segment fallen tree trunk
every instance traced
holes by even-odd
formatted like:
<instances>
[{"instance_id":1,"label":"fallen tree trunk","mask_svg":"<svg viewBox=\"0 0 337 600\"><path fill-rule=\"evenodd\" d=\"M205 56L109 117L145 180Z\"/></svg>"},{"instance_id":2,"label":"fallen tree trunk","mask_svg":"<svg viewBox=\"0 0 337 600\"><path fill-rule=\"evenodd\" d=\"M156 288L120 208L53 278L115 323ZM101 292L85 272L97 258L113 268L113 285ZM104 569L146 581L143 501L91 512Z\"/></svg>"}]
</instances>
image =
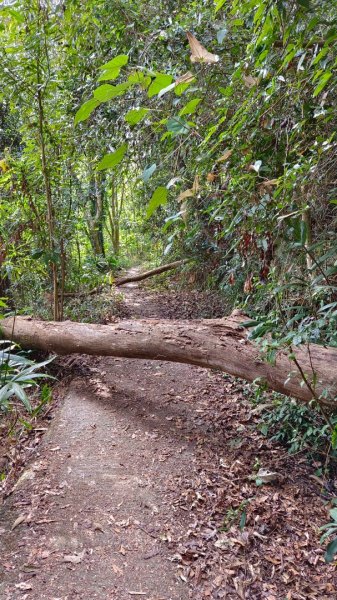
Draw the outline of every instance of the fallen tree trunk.
<instances>
[{"instance_id":1,"label":"fallen tree trunk","mask_svg":"<svg viewBox=\"0 0 337 600\"><path fill-rule=\"evenodd\" d=\"M176 268L187 262L187 258L182 260L179 260L156 268L142 273L137 274L122 278L116 279L114 283L117 287L123 285L127 283L140 281L153 276L158 275L165 272Z\"/></svg>"},{"instance_id":2,"label":"fallen tree trunk","mask_svg":"<svg viewBox=\"0 0 337 600\"><path fill-rule=\"evenodd\" d=\"M127 283L140 281L147 278L163 273L169 270L172 270L185 263L188 262L188 259L182 259L156 268L145 272L122 278L117 278L114 282L114 286L119 286L123 285ZM97 294L102 292L102 286L99 286L89 291L81 292L64 292L63 295L64 298L68 298L75 297L79 298Z\"/></svg>"},{"instance_id":3,"label":"fallen tree trunk","mask_svg":"<svg viewBox=\"0 0 337 600\"><path fill-rule=\"evenodd\" d=\"M70 322L46 322L34 320L28 317L7 318L1 322L2 336L18 343L24 348L35 348L63 355L77 353L106 356L147 359L185 363L218 369L251 382L259 378L271 389L307 402L322 395L322 403L328 406L335 406L334 400L337 395L337 350L316 345L310 346L310 352L306 347L296 351L296 359L298 366L288 358L287 352L278 352L275 365L264 362L256 345L247 339L247 331L241 324L247 318L234 312L229 318L197 321L163 320L153 319L126 321L111 325L100 325Z\"/></svg>"}]
</instances>

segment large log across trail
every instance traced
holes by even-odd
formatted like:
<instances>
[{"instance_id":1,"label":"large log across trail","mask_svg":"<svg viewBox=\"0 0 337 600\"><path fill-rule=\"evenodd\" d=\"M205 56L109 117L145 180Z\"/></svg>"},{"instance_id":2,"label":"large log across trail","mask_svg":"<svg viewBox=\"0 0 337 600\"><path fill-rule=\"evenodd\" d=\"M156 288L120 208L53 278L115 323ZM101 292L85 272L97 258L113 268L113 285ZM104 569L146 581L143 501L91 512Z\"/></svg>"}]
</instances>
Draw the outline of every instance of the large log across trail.
<instances>
[{"instance_id":1,"label":"large log across trail","mask_svg":"<svg viewBox=\"0 0 337 600\"><path fill-rule=\"evenodd\" d=\"M63 355L75 353L178 362L218 369L251 382L259 378L271 389L307 402L322 395L322 402L327 406L337 406L337 350L316 345L310 345L310 352L306 347L296 350L296 364L288 358L287 353L281 351L277 356L275 366L264 362L256 345L247 339L247 330L241 325L246 318L234 312L229 318L221 319L194 321L149 319L143 320L124 321L111 325L101 325L70 322L44 322L25 317L7 318L1 322L2 336L18 343L24 348L35 348Z\"/></svg>"}]
</instances>

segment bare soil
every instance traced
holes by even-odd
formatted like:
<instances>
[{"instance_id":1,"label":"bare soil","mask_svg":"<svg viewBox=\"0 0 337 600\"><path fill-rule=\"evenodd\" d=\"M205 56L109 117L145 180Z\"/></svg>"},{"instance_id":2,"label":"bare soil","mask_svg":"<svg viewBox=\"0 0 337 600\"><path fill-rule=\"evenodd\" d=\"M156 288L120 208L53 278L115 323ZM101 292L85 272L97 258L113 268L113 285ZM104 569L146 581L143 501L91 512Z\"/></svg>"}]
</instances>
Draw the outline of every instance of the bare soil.
<instances>
[{"instance_id":1,"label":"bare soil","mask_svg":"<svg viewBox=\"0 0 337 600\"><path fill-rule=\"evenodd\" d=\"M319 544L319 526L328 519L319 483L310 477L313 471L301 456L291 457L281 448L266 440L256 429L256 416L249 401L250 387L221 374L186 365L138 360L78 357L77 362L90 367L72 381L41 444L32 450L33 459L15 485L0 511L0 600L71 600L129 600L136 597L151 600L225 599L232 600L323 600L337 597L335 567L324 564L323 551ZM128 311L135 317L179 317L179 304L130 284L123 292ZM256 486L254 475L260 466L278 474L271 485Z\"/></svg>"}]
</instances>

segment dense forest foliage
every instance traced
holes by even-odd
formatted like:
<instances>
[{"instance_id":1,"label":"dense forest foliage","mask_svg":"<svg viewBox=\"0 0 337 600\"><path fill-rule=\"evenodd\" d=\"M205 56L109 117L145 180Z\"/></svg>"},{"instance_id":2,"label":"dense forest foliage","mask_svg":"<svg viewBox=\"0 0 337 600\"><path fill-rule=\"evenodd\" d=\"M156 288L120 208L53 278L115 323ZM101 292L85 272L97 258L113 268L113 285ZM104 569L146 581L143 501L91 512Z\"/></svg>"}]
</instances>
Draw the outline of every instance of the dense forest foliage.
<instances>
[{"instance_id":1,"label":"dense forest foliage","mask_svg":"<svg viewBox=\"0 0 337 600\"><path fill-rule=\"evenodd\" d=\"M325 448L337 459L337 416L322 405L333 402L329 388L317 395L314 378L309 380L296 359L296 346L318 345L337 348L337 253L336 238L337 182L336 98L337 86L337 26L336 3L325 0L194 0L190 2L126 0L16 0L3 2L0 8L1 70L0 113L0 310L48 319L98 320L105 298L86 296L86 292L112 288L120 269L136 265L154 266L183 259L183 279L188 287L219 292L228 314L236 307L249 316L250 338L259 344L266 360L273 364L278 351L285 348L313 398L310 408L295 406L291 400L276 397L276 412L269 412L262 426L266 431L281 423L276 439L288 442L293 452L324 437ZM25 355L12 353L13 347L6 341L1 352L0 406L7 409L10 398L15 395L31 410L24 388L35 383L48 359L37 364ZM51 397L45 386L39 407ZM332 560L337 548L336 540L327 559Z\"/></svg>"}]
</instances>

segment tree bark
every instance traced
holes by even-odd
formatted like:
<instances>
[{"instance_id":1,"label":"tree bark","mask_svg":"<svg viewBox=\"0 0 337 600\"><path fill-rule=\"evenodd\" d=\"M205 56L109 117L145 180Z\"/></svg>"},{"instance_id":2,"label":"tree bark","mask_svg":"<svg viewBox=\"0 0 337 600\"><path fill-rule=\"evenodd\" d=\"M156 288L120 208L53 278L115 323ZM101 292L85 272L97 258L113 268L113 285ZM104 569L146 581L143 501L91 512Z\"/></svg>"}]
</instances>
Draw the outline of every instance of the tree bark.
<instances>
[{"instance_id":1,"label":"tree bark","mask_svg":"<svg viewBox=\"0 0 337 600\"><path fill-rule=\"evenodd\" d=\"M116 279L114 283L117 287L123 285L127 283L140 281L153 276L160 274L169 270L174 269L183 264L187 262L187 258L182 260L179 260L156 268L145 272L133 275L123 278Z\"/></svg>"},{"instance_id":2,"label":"tree bark","mask_svg":"<svg viewBox=\"0 0 337 600\"><path fill-rule=\"evenodd\" d=\"M308 402L315 398L321 397L321 403L329 407L337 406L337 349L314 345L297 349L295 355L297 364L283 351L279 352L274 365L264 362L256 345L247 339L248 332L241 324L247 318L235 311L229 318L197 321L163 320L154 319L125 321L112 325L99 325L70 322L44 322L25 317L7 318L1 322L2 336L18 343L24 348L35 348L64 355L74 353L167 361L197 365L202 367L218 369L251 382L257 379L266 383L270 389Z\"/></svg>"}]
</instances>

